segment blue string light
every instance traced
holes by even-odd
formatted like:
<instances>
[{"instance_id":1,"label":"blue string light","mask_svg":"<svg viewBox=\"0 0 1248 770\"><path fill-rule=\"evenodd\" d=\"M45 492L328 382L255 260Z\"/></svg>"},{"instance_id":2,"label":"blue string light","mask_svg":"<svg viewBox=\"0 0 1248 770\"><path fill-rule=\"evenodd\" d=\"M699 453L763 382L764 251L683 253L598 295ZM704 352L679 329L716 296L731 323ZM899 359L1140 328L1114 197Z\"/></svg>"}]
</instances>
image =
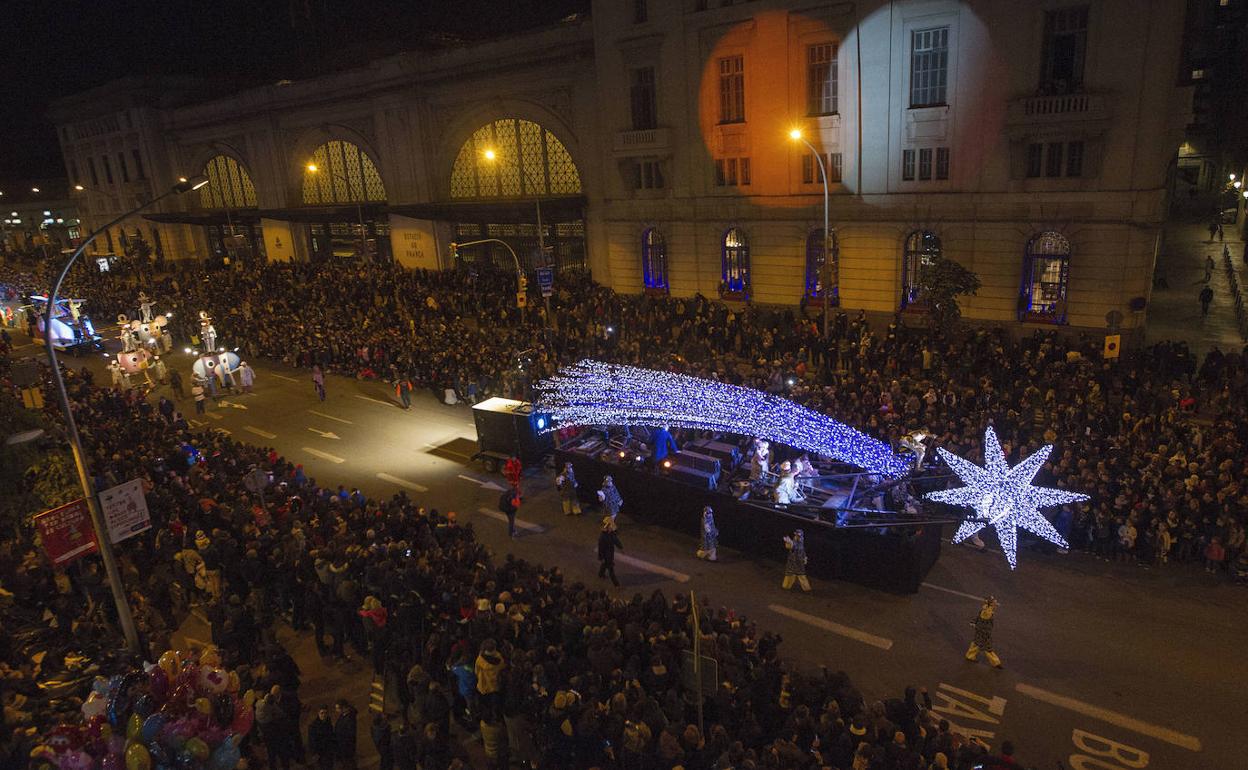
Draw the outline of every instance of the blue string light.
<instances>
[{"instance_id":1,"label":"blue string light","mask_svg":"<svg viewBox=\"0 0 1248 770\"><path fill-rule=\"evenodd\" d=\"M956 544L974 535L986 526L994 527L1011 570L1016 568L1017 528L1025 529L1063 548L1070 546L1040 512L1041 508L1089 500L1088 495L1059 489L1033 486L1031 482L1050 454L1053 445L1047 445L1011 469L993 428L989 425L985 434L985 464L982 468L941 448L936 451L966 486L960 488L927 493L926 499L975 509L977 516L963 521L952 540Z\"/></svg>"},{"instance_id":2,"label":"blue string light","mask_svg":"<svg viewBox=\"0 0 1248 770\"><path fill-rule=\"evenodd\" d=\"M752 389L670 372L586 360L564 368L558 376L539 383L538 410L553 415L551 425L583 425L670 426L721 431L760 438L849 463L868 471L891 477L903 476L911 469L912 459L895 454L887 444L789 400Z\"/></svg>"}]
</instances>

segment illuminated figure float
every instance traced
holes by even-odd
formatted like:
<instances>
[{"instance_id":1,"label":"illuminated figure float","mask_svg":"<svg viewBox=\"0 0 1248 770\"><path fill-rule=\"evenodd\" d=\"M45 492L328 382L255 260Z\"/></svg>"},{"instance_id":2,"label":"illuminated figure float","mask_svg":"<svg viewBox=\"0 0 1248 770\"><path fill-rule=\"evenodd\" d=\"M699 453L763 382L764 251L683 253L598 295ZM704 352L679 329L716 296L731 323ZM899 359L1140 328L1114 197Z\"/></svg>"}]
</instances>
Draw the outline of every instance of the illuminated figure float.
<instances>
[{"instance_id":1,"label":"illuminated figure float","mask_svg":"<svg viewBox=\"0 0 1248 770\"><path fill-rule=\"evenodd\" d=\"M102 338L96 332L90 318L80 310L85 300L78 299L58 298L55 307L49 313L48 304L48 297L44 295L32 295L30 308L33 312L36 320L36 327L41 338L46 334L47 324L51 325L53 347L58 351L71 353L75 355L95 350L103 350Z\"/></svg>"},{"instance_id":2,"label":"illuminated figure float","mask_svg":"<svg viewBox=\"0 0 1248 770\"><path fill-rule=\"evenodd\" d=\"M229 389L234 388L238 382L241 360L235 351L217 350L218 338L211 318L206 311L201 311L199 315L200 321L200 336L202 347L202 352L193 365L193 375L197 381L206 382L212 378L219 386Z\"/></svg>"}]
</instances>

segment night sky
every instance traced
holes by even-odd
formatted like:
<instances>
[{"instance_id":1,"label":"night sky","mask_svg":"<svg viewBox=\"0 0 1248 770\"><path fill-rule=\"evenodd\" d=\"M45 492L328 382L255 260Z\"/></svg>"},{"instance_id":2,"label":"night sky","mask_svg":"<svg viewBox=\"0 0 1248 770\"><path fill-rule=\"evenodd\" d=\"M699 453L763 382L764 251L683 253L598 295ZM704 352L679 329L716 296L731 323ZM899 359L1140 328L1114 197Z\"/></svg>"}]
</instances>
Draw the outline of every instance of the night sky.
<instances>
[{"instance_id":1,"label":"night sky","mask_svg":"<svg viewBox=\"0 0 1248 770\"><path fill-rule=\"evenodd\" d=\"M403 50L419 50L449 36L470 40L504 35L513 30L551 24L574 12L588 12L590 0L57 0L38 0L12 4L0 29L0 51L4 51L0 79L0 181L65 176L54 129L45 116L48 101L128 75L187 74L222 78L240 87L287 78L296 79L327 70L339 69Z\"/></svg>"}]
</instances>

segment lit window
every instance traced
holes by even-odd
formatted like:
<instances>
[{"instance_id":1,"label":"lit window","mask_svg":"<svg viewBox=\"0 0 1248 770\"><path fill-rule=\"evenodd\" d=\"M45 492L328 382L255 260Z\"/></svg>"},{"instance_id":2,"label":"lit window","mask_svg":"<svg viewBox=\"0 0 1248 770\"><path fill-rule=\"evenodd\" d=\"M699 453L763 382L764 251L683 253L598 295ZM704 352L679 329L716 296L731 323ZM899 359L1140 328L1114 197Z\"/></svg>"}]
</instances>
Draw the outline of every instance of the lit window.
<instances>
[{"instance_id":1,"label":"lit window","mask_svg":"<svg viewBox=\"0 0 1248 770\"><path fill-rule=\"evenodd\" d=\"M212 209L232 209L256 207L257 203L255 189L247 169L234 158L223 155L218 155L209 160L202 173L209 178L209 183L199 190L202 207Z\"/></svg>"},{"instance_id":2,"label":"lit window","mask_svg":"<svg viewBox=\"0 0 1248 770\"><path fill-rule=\"evenodd\" d=\"M840 248L834 231L828 239L827 247L830 251L832 262L825 276L824 232L823 228L815 228L808 234L806 244L806 259L805 282L806 295L811 298L822 298L825 277L829 279L831 292L830 300L834 305L838 297L838 288L836 284L836 267Z\"/></svg>"},{"instance_id":3,"label":"lit window","mask_svg":"<svg viewBox=\"0 0 1248 770\"><path fill-rule=\"evenodd\" d=\"M655 290L664 292L668 291L667 257L665 240L660 232L655 228L649 228L642 233L642 262L644 287L649 290Z\"/></svg>"},{"instance_id":4,"label":"lit window","mask_svg":"<svg viewBox=\"0 0 1248 770\"><path fill-rule=\"evenodd\" d=\"M740 296L749 296L749 247L745 234L738 228L731 228L724 235L722 245L721 260L723 289L725 294Z\"/></svg>"},{"instance_id":5,"label":"lit window","mask_svg":"<svg viewBox=\"0 0 1248 770\"><path fill-rule=\"evenodd\" d=\"M719 59L720 111L720 123L727 123L743 122L745 118L744 101L744 76L743 57L739 55Z\"/></svg>"},{"instance_id":6,"label":"lit window","mask_svg":"<svg viewBox=\"0 0 1248 770\"><path fill-rule=\"evenodd\" d=\"M836 45L830 42L807 46L807 115L822 115L835 114L838 110L837 53Z\"/></svg>"},{"instance_id":7,"label":"lit window","mask_svg":"<svg viewBox=\"0 0 1248 770\"><path fill-rule=\"evenodd\" d=\"M1066 300L1071 246L1069 240L1061 234L1053 231L1046 231L1036 235L1028 241L1025 253L1022 288L1019 305L1019 320L1043 321L1063 324L1066 320Z\"/></svg>"},{"instance_id":8,"label":"lit window","mask_svg":"<svg viewBox=\"0 0 1248 770\"><path fill-rule=\"evenodd\" d=\"M522 119L509 118L495 121L477 129L461 147L452 170L450 189L451 198L484 198L579 194L582 189L578 170L567 148L553 133L536 123ZM497 154L494 160L486 159L485 150L492 150Z\"/></svg>"},{"instance_id":9,"label":"lit window","mask_svg":"<svg viewBox=\"0 0 1248 770\"><path fill-rule=\"evenodd\" d=\"M907 237L903 251L901 307L920 306L924 303L922 290L925 270L942 257L942 246L940 238L930 231L914 231Z\"/></svg>"},{"instance_id":10,"label":"lit window","mask_svg":"<svg viewBox=\"0 0 1248 770\"><path fill-rule=\"evenodd\" d=\"M318 169L314 171L304 169L302 199L305 204L321 204L348 203L386 200L386 191L374 162L358 145L342 140L332 140L313 150L308 162Z\"/></svg>"},{"instance_id":11,"label":"lit window","mask_svg":"<svg viewBox=\"0 0 1248 770\"><path fill-rule=\"evenodd\" d=\"M911 76L910 85L911 107L922 107L946 104L947 92L948 62L948 27L929 28L912 32Z\"/></svg>"}]
</instances>

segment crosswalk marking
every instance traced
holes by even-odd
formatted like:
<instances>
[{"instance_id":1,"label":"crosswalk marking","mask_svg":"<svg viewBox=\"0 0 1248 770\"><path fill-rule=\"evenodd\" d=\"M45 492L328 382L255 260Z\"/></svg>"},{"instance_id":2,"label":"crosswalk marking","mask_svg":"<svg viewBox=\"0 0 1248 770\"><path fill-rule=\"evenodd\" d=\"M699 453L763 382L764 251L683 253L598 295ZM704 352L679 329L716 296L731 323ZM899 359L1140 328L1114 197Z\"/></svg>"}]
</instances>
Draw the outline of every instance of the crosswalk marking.
<instances>
[{"instance_id":1,"label":"crosswalk marking","mask_svg":"<svg viewBox=\"0 0 1248 770\"><path fill-rule=\"evenodd\" d=\"M301 450L317 457L339 464L345 462L345 459L310 447L302 447Z\"/></svg>"},{"instance_id":2,"label":"crosswalk marking","mask_svg":"<svg viewBox=\"0 0 1248 770\"><path fill-rule=\"evenodd\" d=\"M534 532L543 532L545 528L541 525L516 517L516 528ZM484 507L479 507L478 512L505 523L507 522L507 516L500 511L491 509Z\"/></svg>"},{"instance_id":3,"label":"crosswalk marking","mask_svg":"<svg viewBox=\"0 0 1248 770\"><path fill-rule=\"evenodd\" d=\"M893 640L881 637L862 630L839 624L832 621L778 604L769 604L768 609L776 613L807 624L856 641L885 650L890 650L893 645Z\"/></svg>"},{"instance_id":4,"label":"crosswalk marking","mask_svg":"<svg viewBox=\"0 0 1248 770\"><path fill-rule=\"evenodd\" d=\"M428 492L429 488L420 484L415 483L387 473L376 473L377 478L417 492Z\"/></svg>"},{"instance_id":5,"label":"crosswalk marking","mask_svg":"<svg viewBox=\"0 0 1248 770\"><path fill-rule=\"evenodd\" d=\"M310 414L316 415L324 418L346 424L355 424L351 421L314 410L308 410Z\"/></svg>"},{"instance_id":6,"label":"crosswalk marking","mask_svg":"<svg viewBox=\"0 0 1248 770\"><path fill-rule=\"evenodd\" d=\"M1106 709L1072 698L1054 693L1022 683L1016 683L1015 690L1034 699L1144 735L1152 737L1193 752L1199 752L1203 749L1200 739L1168 728L1142 721L1121 713Z\"/></svg>"},{"instance_id":7,"label":"crosswalk marking","mask_svg":"<svg viewBox=\"0 0 1248 770\"><path fill-rule=\"evenodd\" d=\"M271 439L276 438L276 434L248 425L243 427L244 430L267 439Z\"/></svg>"},{"instance_id":8,"label":"crosswalk marking","mask_svg":"<svg viewBox=\"0 0 1248 770\"><path fill-rule=\"evenodd\" d=\"M615 560L620 563L627 564L634 567L670 578L677 582L684 583L689 582L690 575L628 555L616 552L615 556Z\"/></svg>"}]
</instances>

